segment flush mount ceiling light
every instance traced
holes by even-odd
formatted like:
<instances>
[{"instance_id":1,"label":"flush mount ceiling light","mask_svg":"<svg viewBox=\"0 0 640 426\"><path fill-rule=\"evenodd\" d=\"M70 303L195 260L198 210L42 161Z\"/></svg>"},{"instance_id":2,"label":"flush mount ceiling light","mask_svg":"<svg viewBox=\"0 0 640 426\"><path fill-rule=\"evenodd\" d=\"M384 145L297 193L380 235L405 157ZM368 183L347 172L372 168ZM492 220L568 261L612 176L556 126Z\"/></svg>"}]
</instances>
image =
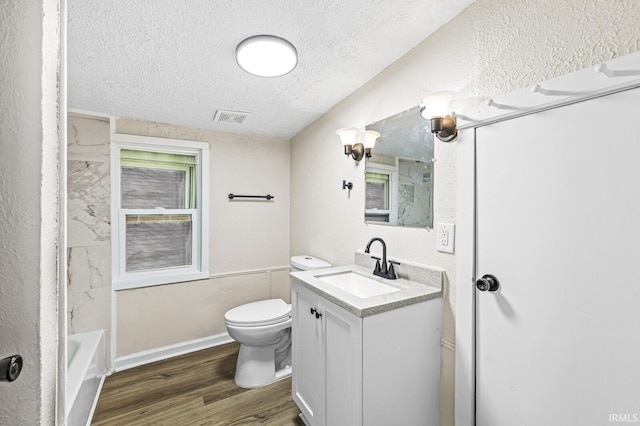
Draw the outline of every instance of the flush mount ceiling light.
<instances>
[{"instance_id":1,"label":"flush mount ceiling light","mask_svg":"<svg viewBox=\"0 0 640 426\"><path fill-rule=\"evenodd\" d=\"M253 75L263 77L276 77L284 75L292 71L296 66L298 61L296 49L291 43L284 39L273 35L256 35L248 38L242 41L236 48L236 59L239 66L245 71Z\"/></svg>"}]
</instances>

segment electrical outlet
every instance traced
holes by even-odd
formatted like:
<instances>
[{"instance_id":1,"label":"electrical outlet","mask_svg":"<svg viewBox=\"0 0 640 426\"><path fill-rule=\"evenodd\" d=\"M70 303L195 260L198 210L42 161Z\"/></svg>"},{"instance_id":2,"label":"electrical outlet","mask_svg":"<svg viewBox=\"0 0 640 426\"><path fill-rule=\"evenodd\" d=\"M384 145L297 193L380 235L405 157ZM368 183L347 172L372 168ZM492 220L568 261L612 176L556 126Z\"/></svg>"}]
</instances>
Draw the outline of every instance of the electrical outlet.
<instances>
[{"instance_id":1,"label":"electrical outlet","mask_svg":"<svg viewBox=\"0 0 640 426\"><path fill-rule=\"evenodd\" d=\"M454 224L442 223L438 223L436 231L436 238L437 250L443 252L450 253L454 253L454 243L455 237L454 232Z\"/></svg>"},{"instance_id":2,"label":"electrical outlet","mask_svg":"<svg viewBox=\"0 0 640 426\"><path fill-rule=\"evenodd\" d=\"M448 246L449 232L447 228L443 226L440 226L438 230L438 238L439 244L442 248Z\"/></svg>"}]
</instances>

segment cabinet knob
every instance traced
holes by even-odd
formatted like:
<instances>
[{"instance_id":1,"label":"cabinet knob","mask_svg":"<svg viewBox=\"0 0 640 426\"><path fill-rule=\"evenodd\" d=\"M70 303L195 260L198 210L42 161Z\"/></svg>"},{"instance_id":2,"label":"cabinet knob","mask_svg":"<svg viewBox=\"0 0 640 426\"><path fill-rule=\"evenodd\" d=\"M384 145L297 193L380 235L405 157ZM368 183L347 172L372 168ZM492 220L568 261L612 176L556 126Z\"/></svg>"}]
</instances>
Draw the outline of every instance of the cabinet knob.
<instances>
[{"instance_id":1,"label":"cabinet knob","mask_svg":"<svg viewBox=\"0 0 640 426\"><path fill-rule=\"evenodd\" d=\"M313 315L317 313L317 310L316 309L312 307L310 310L311 315Z\"/></svg>"},{"instance_id":2,"label":"cabinet knob","mask_svg":"<svg viewBox=\"0 0 640 426\"><path fill-rule=\"evenodd\" d=\"M316 310L315 315L317 320L318 319L322 317L322 316L323 315Z\"/></svg>"}]
</instances>

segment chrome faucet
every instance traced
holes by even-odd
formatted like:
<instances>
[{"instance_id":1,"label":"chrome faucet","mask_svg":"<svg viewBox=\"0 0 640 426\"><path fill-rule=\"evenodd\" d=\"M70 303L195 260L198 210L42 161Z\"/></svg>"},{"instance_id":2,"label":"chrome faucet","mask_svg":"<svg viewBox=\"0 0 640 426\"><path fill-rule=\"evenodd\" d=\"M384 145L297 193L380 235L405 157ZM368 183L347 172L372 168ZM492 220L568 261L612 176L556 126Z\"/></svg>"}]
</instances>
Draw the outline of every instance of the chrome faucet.
<instances>
[{"instance_id":1,"label":"chrome faucet","mask_svg":"<svg viewBox=\"0 0 640 426\"><path fill-rule=\"evenodd\" d=\"M398 265L398 262L391 261L387 264L386 250L386 246L385 241L378 237L373 237L367 244L365 249L365 253L370 253L370 248L371 244L375 241L379 241L381 243L383 251L382 258L382 265L380 262L380 258L374 256L370 256L374 259L376 259L376 264L374 269L373 274L387 279L393 280L397 278L394 268L394 264Z\"/></svg>"}]
</instances>

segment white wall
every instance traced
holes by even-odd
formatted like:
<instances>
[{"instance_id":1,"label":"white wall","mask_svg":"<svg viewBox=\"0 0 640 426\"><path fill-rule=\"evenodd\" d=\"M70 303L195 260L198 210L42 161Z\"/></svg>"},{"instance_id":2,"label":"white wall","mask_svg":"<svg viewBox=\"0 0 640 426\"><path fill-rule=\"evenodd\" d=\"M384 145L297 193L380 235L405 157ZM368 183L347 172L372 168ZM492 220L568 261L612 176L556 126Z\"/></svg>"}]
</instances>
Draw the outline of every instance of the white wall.
<instances>
[{"instance_id":1,"label":"white wall","mask_svg":"<svg viewBox=\"0 0 640 426\"><path fill-rule=\"evenodd\" d=\"M354 250L362 248L372 236L384 237L390 255L443 268L446 272L442 338L442 391L441 420L443 425L454 425L454 395L455 287L455 256L435 251L434 231L396 228L363 224L364 161L359 164L345 157L335 130L342 127L362 126L415 106L423 92L439 89L455 90L458 102L464 98L486 98L524 87L640 49L640 2L630 1L605 2L594 0L577 1L479 0L457 17L293 138L291 150L291 254L306 253L320 257L334 264L352 264ZM456 145L437 142L435 146L434 201L434 222L455 222L456 214ZM343 178L354 183L352 193L340 189Z\"/></svg>"},{"instance_id":2,"label":"white wall","mask_svg":"<svg viewBox=\"0 0 640 426\"><path fill-rule=\"evenodd\" d=\"M127 119L116 119L116 133L208 142L210 147L210 279L116 292L116 351L118 357L210 336L226 332L223 314L230 308L246 303L271 297L290 299L288 268L289 263L290 165L290 143L284 139L202 130ZM232 201L228 200L228 193L275 196L274 200Z\"/></svg>"},{"instance_id":3,"label":"white wall","mask_svg":"<svg viewBox=\"0 0 640 426\"><path fill-rule=\"evenodd\" d=\"M210 143L210 270L214 274L289 265L289 164L290 154L289 141L281 138L256 136L189 128L129 119L116 119L116 133L198 141ZM270 194L276 197L271 201L229 201L228 193L260 195Z\"/></svg>"},{"instance_id":4,"label":"white wall","mask_svg":"<svg viewBox=\"0 0 640 426\"><path fill-rule=\"evenodd\" d=\"M60 23L57 1L16 1L3 2L0 12L0 91L2 98L0 121L0 253L0 357L21 353L25 362L21 376L14 383L0 382L0 424L53 424L56 420L58 305L57 243L59 238L58 211L58 159L60 134L58 114L59 91Z\"/></svg>"}]
</instances>

